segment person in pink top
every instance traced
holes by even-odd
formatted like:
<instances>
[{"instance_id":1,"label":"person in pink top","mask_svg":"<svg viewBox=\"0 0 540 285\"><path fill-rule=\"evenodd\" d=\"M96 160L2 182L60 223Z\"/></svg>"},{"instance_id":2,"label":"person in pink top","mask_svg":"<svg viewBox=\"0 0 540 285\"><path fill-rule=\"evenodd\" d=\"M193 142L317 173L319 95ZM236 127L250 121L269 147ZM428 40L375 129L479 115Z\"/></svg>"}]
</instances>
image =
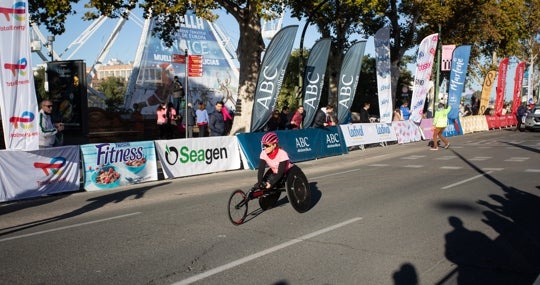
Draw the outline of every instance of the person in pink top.
<instances>
[{"instance_id":1,"label":"person in pink top","mask_svg":"<svg viewBox=\"0 0 540 285\"><path fill-rule=\"evenodd\" d=\"M261 152L260 157L258 171L258 180L256 187L263 185L265 189L272 189L283 177L293 165L290 161L289 157L286 151L280 148L278 144L279 140L275 132L268 132L262 137L261 142L263 149ZM264 173L267 164L268 168L268 172Z\"/></svg>"}]
</instances>

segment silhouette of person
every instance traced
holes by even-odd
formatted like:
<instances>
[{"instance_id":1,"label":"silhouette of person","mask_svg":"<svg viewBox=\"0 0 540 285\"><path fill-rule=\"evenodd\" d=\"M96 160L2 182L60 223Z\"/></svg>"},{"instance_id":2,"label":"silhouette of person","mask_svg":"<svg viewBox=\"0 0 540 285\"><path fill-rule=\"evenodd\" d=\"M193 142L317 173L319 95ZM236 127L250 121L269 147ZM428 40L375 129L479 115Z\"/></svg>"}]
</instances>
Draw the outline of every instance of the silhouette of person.
<instances>
[{"instance_id":1,"label":"silhouette of person","mask_svg":"<svg viewBox=\"0 0 540 285\"><path fill-rule=\"evenodd\" d=\"M410 263L405 263L401 265L400 269L393 274L394 285L418 285L418 278L416 270L414 266Z\"/></svg>"}]
</instances>

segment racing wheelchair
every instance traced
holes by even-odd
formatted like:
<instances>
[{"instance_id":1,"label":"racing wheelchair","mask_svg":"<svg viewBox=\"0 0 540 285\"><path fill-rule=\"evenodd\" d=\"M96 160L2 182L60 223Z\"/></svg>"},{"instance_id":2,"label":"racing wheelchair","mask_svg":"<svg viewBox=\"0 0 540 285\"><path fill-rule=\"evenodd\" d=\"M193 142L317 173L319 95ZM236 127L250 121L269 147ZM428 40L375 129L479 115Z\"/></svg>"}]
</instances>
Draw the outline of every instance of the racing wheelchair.
<instances>
[{"instance_id":1,"label":"racing wheelchair","mask_svg":"<svg viewBox=\"0 0 540 285\"><path fill-rule=\"evenodd\" d=\"M287 172L274 188L270 189L265 189L262 187L252 187L247 193L239 189L235 190L230 196L228 203L228 213L230 221L235 225L239 225L243 223L248 213L248 205L250 200L258 199L260 208L264 211L269 209L275 206L282 192L286 191L289 202L298 213L303 213L309 210L311 206L311 190L307 179L304 173L298 166L294 165Z\"/></svg>"}]
</instances>

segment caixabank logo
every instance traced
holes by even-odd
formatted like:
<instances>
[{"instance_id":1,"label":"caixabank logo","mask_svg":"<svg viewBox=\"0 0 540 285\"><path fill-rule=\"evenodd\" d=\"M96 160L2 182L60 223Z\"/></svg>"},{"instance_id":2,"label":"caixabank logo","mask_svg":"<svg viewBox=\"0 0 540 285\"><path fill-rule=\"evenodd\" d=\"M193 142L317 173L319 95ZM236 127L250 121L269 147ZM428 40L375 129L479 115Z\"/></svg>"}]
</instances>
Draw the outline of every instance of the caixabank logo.
<instances>
[{"instance_id":1,"label":"caixabank logo","mask_svg":"<svg viewBox=\"0 0 540 285\"><path fill-rule=\"evenodd\" d=\"M17 130L20 128L24 130L32 129L33 128L33 124L32 124L35 119L35 114L32 112L28 111L24 111L20 116L14 116L10 117L9 122L13 125L13 129Z\"/></svg>"},{"instance_id":2,"label":"caixabank logo","mask_svg":"<svg viewBox=\"0 0 540 285\"><path fill-rule=\"evenodd\" d=\"M55 175L60 175L62 172L62 168L66 163L66 158L62 157L53 157L50 161L46 162L34 162L34 167L42 170L46 176L49 176L50 174Z\"/></svg>"},{"instance_id":3,"label":"caixabank logo","mask_svg":"<svg viewBox=\"0 0 540 285\"><path fill-rule=\"evenodd\" d=\"M17 21L22 22L26 20L26 3L24 2L17 2L11 7L4 7L0 6L0 14L4 15L5 18L8 22L11 21L11 15Z\"/></svg>"}]
</instances>

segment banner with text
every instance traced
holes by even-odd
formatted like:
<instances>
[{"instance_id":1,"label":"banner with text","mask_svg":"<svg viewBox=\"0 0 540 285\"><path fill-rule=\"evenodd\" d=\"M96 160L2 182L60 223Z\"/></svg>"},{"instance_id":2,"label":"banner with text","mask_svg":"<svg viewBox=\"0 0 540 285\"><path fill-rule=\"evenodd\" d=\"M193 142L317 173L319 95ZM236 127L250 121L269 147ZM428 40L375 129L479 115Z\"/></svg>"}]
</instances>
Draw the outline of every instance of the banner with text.
<instances>
[{"instance_id":1,"label":"banner with text","mask_svg":"<svg viewBox=\"0 0 540 285\"><path fill-rule=\"evenodd\" d=\"M361 68L366 44L366 40L361 40L349 48L343 60L339 77L338 90L338 95L337 118L339 124L344 123L349 115L349 111L354 99L357 87L359 81Z\"/></svg>"},{"instance_id":2,"label":"banner with text","mask_svg":"<svg viewBox=\"0 0 540 285\"><path fill-rule=\"evenodd\" d=\"M165 178L172 178L189 176L229 170L239 169L241 165L240 155L238 143L236 137L228 136L221 136L217 137L212 137L185 139L165 140L155 141L156 148L162 167Z\"/></svg>"},{"instance_id":3,"label":"banner with text","mask_svg":"<svg viewBox=\"0 0 540 285\"><path fill-rule=\"evenodd\" d=\"M35 91L31 59L28 5L27 1L12 1L0 0L0 9L3 15L0 19L0 64L1 68L0 75L0 110L2 118L4 139L7 150L38 150L39 138L39 118L37 102Z\"/></svg>"},{"instance_id":4,"label":"banner with text","mask_svg":"<svg viewBox=\"0 0 540 285\"><path fill-rule=\"evenodd\" d=\"M64 192L77 191L80 189L80 155L78 146L64 146L62 147L49 148L31 151L8 151L6 150L0 151L0 202L23 199Z\"/></svg>"},{"instance_id":5,"label":"banner with text","mask_svg":"<svg viewBox=\"0 0 540 285\"><path fill-rule=\"evenodd\" d=\"M380 123L391 123L393 111L391 81L390 42L389 35L390 31L389 27L383 27L377 31L374 37L376 59L376 63L377 85L379 106L380 118Z\"/></svg>"},{"instance_id":6,"label":"banner with text","mask_svg":"<svg viewBox=\"0 0 540 285\"><path fill-rule=\"evenodd\" d=\"M453 119L457 119L459 115L460 106L463 89L467 72L471 47L470 45L463 45L465 46L460 46L455 49L453 54L452 61L450 76L448 101L448 105L452 107L448 115L448 118Z\"/></svg>"},{"instance_id":7,"label":"banner with text","mask_svg":"<svg viewBox=\"0 0 540 285\"><path fill-rule=\"evenodd\" d=\"M376 143L391 141L396 141L397 139L394 128L390 124L378 123L359 123L355 124L344 124L340 125L341 130L347 147Z\"/></svg>"},{"instance_id":8,"label":"banner with text","mask_svg":"<svg viewBox=\"0 0 540 285\"><path fill-rule=\"evenodd\" d=\"M311 126L313 120L318 108L324 84L324 81L329 53L331 45L331 39L321 39L314 45L310 52L306 68L304 72L303 88L302 93L304 111L305 115L303 123L304 126Z\"/></svg>"},{"instance_id":9,"label":"banner with text","mask_svg":"<svg viewBox=\"0 0 540 285\"><path fill-rule=\"evenodd\" d=\"M488 108L492 90L492 88L494 84L496 79L497 71L493 70L487 73L483 83L480 100L480 103L478 115L482 115L486 110Z\"/></svg>"},{"instance_id":10,"label":"banner with text","mask_svg":"<svg viewBox=\"0 0 540 285\"><path fill-rule=\"evenodd\" d=\"M283 28L273 37L266 50L259 72L254 98L251 122L251 132L261 131L269 119L274 108L281 88L295 39L298 26L294 25Z\"/></svg>"},{"instance_id":11,"label":"banner with text","mask_svg":"<svg viewBox=\"0 0 540 285\"><path fill-rule=\"evenodd\" d=\"M423 111L426 98L430 87L429 82L432 70L434 58L436 51L438 39L438 34L433 34L424 38L420 44L417 57L415 77L412 97L410 105L411 113L409 120L419 124L423 116Z\"/></svg>"},{"instance_id":12,"label":"banner with text","mask_svg":"<svg viewBox=\"0 0 540 285\"><path fill-rule=\"evenodd\" d=\"M507 71L509 63L509 58L505 58L500 62L499 66L498 77L496 91L495 109L495 113L497 116L501 116L504 103L505 92L506 84Z\"/></svg>"},{"instance_id":13,"label":"banner with text","mask_svg":"<svg viewBox=\"0 0 540 285\"><path fill-rule=\"evenodd\" d=\"M522 61L518 64L515 72L514 85L513 99L512 110L512 114L517 114L517 109L521 103L522 102L521 97L521 93L523 86L523 78L525 70L526 64L527 63Z\"/></svg>"},{"instance_id":14,"label":"banner with text","mask_svg":"<svg viewBox=\"0 0 540 285\"><path fill-rule=\"evenodd\" d=\"M89 191L110 189L122 186L157 180L157 166L154 143L151 141L142 141L138 142L108 143L80 145L83 158L84 180L84 189Z\"/></svg>"}]
</instances>

